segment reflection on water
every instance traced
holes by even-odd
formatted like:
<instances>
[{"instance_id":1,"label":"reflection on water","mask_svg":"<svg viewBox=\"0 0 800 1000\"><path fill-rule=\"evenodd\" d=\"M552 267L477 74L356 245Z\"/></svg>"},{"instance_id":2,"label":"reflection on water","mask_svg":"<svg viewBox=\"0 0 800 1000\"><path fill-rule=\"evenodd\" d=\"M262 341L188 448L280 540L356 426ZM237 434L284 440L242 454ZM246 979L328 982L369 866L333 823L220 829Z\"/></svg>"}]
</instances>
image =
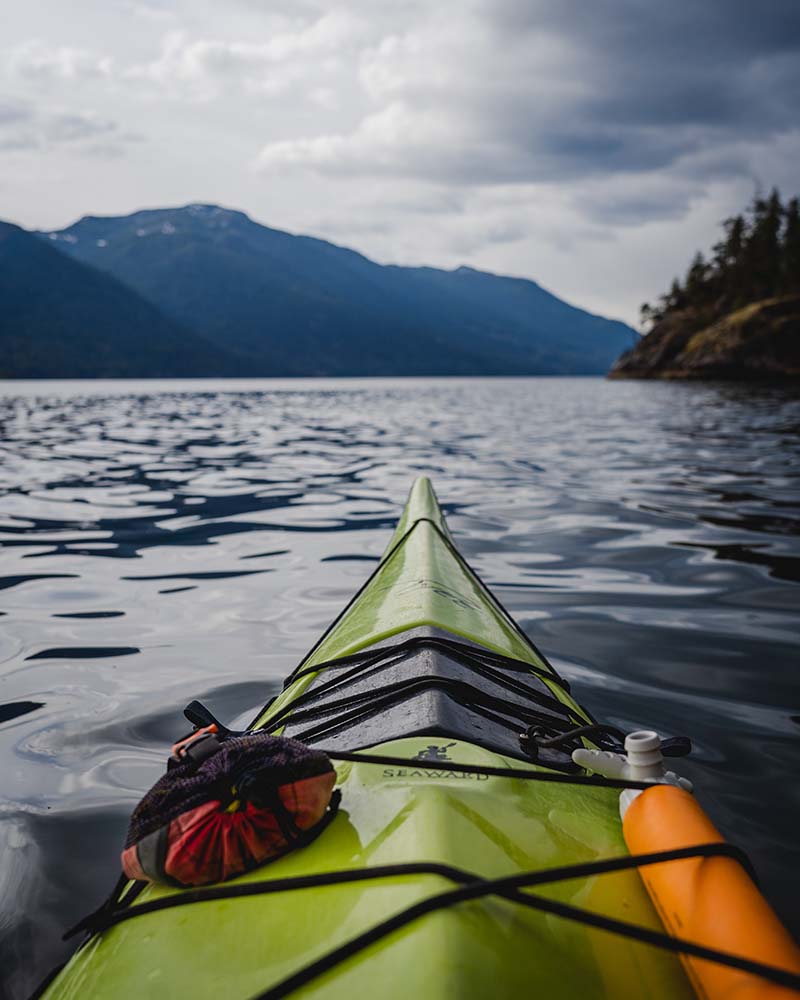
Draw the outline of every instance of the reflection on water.
<instances>
[{"instance_id":1,"label":"reflection on water","mask_svg":"<svg viewBox=\"0 0 800 1000\"><path fill-rule=\"evenodd\" d=\"M441 380L234 383L5 383L0 386L0 818L0 950L9 996L23 996L40 973L63 954L59 932L97 903L114 880L128 811L161 770L166 749L185 728L180 709L194 696L207 701L224 720L247 722L367 575L385 545L414 475L432 476L461 549L597 715L618 726L691 734L697 747L687 768L704 803L732 840L749 849L768 894L791 921L798 896L796 858L798 695L796 660L800 565L800 402L782 388L614 383L591 379Z\"/></svg>"},{"instance_id":2,"label":"reflection on water","mask_svg":"<svg viewBox=\"0 0 800 1000\"><path fill-rule=\"evenodd\" d=\"M0 724L43 707L44 703L40 702L25 701L13 702L0 705Z\"/></svg>"}]
</instances>

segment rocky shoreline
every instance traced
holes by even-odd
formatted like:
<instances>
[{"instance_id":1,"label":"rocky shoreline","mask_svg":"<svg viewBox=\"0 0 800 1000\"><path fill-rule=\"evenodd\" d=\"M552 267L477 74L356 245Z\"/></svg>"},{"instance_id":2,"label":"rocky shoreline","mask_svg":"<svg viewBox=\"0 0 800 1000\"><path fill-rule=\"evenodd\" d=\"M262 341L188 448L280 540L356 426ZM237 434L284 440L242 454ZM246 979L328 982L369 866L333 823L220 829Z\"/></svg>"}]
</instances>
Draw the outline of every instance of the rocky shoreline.
<instances>
[{"instance_id":1,"label":"rocky shoreline","mask_svg":"<svg viewBox=\"0 0 800 1000\"><path fill-rule=\"evenodd\" d=\"M696 310L686 309L669 313L633 348L621 356L609 373L609 379L654 379L800 380L800 295L765 299L746 305L707 325Z\"/></svg>"}]
</instances>

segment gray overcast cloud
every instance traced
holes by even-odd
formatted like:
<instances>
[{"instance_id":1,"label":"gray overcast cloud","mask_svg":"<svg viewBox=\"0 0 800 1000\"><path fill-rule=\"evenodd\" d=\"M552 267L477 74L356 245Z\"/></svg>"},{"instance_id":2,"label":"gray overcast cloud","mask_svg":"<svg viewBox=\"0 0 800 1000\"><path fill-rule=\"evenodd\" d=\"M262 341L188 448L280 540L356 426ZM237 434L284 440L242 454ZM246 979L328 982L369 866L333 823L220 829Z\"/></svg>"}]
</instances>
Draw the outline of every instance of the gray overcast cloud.
<instances>
[{"instance_id":1,"label":"gray overcast cloud","mask_svg":"<svg viewBox=\"0 0 800 1000\"><path fill-rule=\"evenodd\" d=\"M574 303L635 322L641 300L654 297L717 236L719 222L747 202L756 184L800 193L800 7L796 0L674 0L668 5L635 0L364 0L331 4L262 0L74 0L38 0L20 5L7 2L0 51L0 216L31 227L56 228L84 214L121 214L138 209L205 200L243 209L264 224L332 239L384 262L478 267L533 278Z\"/></svg>"}]
</instances>

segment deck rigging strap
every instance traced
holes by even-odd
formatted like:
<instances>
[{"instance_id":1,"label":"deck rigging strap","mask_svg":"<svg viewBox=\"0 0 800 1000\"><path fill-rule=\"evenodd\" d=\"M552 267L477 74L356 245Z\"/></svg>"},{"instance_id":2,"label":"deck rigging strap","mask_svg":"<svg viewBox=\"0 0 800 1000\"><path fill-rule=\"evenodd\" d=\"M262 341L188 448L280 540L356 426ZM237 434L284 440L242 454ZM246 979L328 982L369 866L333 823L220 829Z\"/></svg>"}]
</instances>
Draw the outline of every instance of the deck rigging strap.
<instances>
[{"instance_id":1,"label":"deck rigging strap","mask_svg":"<svg viewBox=\"0 0 800 1000\"><path fill-rule=\"evenodd\" d=\"M250 1000L276 1000L287 995L423 915L494 894L534 910L549 913L675 953L689 955L745 971L775 983L800 990L800 977L790 972L543 897L520 891L531 887L697 857L732 857L754 878L747 855L733 845L718 842L686 848L609 859L523 873L499 879L489 879L437 862L410 862L371 868L318 873L300 877L200 887L157 899L135 903L142 886L135 882L124 890L120 880L110 900L64 936L85 930L88 940L119 923L162 910L209 901L254 896L418 874L439 875L460 887L423 899L356 936ZM651 783L591 776L562 774L525 768L504 768L420 760L359 752L327 751L331 759L382 766L400 766L415 770L445 771L604 788L649 788Z\"/></svg>"},{"instance_id":2,"label":"deck rigging strap","mask_svg":"<svg viewBox=\"0 0 800 1000\"><path fill-rule=\"evenodd\" d=\"M380 940L425 915L446 909L459 903L497 895L529 908L568 919L672 952L710 961L756 975L772 983L800 990L800 975L772 966L612 918L551 899L519 891L530 886L544 883L545 872L522 874L494 880L476 879L457 888L420 901L395 914L326 954L273 986L253 996L248 1000L280 1000ZM642 855L617 860L630 861L630 865L609 866L604 871L615 871L689 857L724 855L741 860L740 853L726 844L709 844L650 856ZM559 879L571 877L562 870ZM575 870L590 866L569 866Z\"/></svg>"},{"instance_id":3,"label":"deck rigging strap","mask_svg":"<svg viewBox=\"0 0 800 1000\"><path fill-rule=\"evenodd\" d=\"M519 768L461 764L456 762L416 760L409 758L371 754L360 751L355 752L331 750L323 747L324 752L333 760L378 765L407 767L412 770L423 769L480 775L583 786L618 790L631 789L644 790L653 787L653 782L639 781L631 779L613 779L598 775L570 774Z\"/></svg>"},{"instance_id":4,"label":"deck rigging strap","mask_svg":"<svg viewBox=\"0 0 800 1000\"><path fill-rule=\"evenodd\" d=\"M549 671L533 663L499 653L490 649L451 638L433 636L414 636L398 643L375 646L300 669L285 680L284 689L302 677L322 671L327 671L354 665L357 669L338 679L342 683L351 676L376 664L389 655L400 655L418 648L440 649L468 662L476 661L485 668L493 666L523 674L531 673L542 679L553 681L569 693L570 688L568 682L560 677L554 678Z\"/></svg>"},{"instance_id":5,"label":"deck rigging strap","mask_svg":"<svg viewBox=\"0 0 800 1000\"><path fill-rule=\"evenodd\" d=\"M287 724L300 727L307 722L309 727L292 733L294 738L313 743L351 728L429 689L439 688L461 705L505 730L526 741L525 747L535 748L529 734L537 732L559 741L559 748L586 728L586 718L568 704L555 697L544 682L549 681L568 692L567 683L551 676L545 668L443 635L416 635L394 643L387 643L301 669L292 676L290 683L313 674L318 680L265 721L264 728L272 732ZM442 655L451 666L456 665L489 682L495 692L471 684L462 677L426 673L381 684L376 691L359 688L359 682L403 663L409 657L426 651ZM619 740L611 736L611 728L593 723L594 741L600 749L617 750ZM567 760L547 762L549 766L568 771L575 770L566 747L562 752Z\"/></svg>"},{"instance_id":6,"label":"deck rigging strap","mask_svg":"<svg viewBox=\"0 0 800 1000\"><path fill-rule=\"evenodd\" d=\"M418 525L426 523L432 527L448 550L462 567L477 581L487 597L500 613L504 620L514 632L543 664L542 678L569 692L569 685L522 629L498 598L486 585L480 576L461 554L448 536L432 518L421 517L414 520L405 532L381 559L378 565L324 632L285 681L284 690L302 676L322 670L330 664L324 662L307 666L309 660L367 589L378 574L401 548ZM269 708L272 702L268 702L259 712L248 728L255 728ZM596 721L587 710L580 709L590 723ZM530 668L538 674L542 669L531 663ZM272 719L267 718L262 725L271 725Z\"/></svg>"},{"instance_id":7,"label":"deck rigging strap","mask_svg":"<svg viewBox=\"0 0 800 1000\"><path fill-rule=\"evenodd\" d=\"M438 762L356 752L325 750L326 754L333 760L363 764L406 767L412 770L450 771L460 773L620 790L630 788L643 790L652 787L652 782L635 781L631 779L612 779L601 776L556 773L525 768L505 768L480 765L471 765L448 761ZM130 905L146 886L145 882L129 882L122 874L106 901L95 911L83 918L63 935L64 941L84 930L91 936L131 916L205 899L226 898L228 894L245 895L252 894L247 887L225 885L209 888L186 889L180 896L170 897L142 904L131 911ZM756 882L756 876L745 854L738 849L726 844L724 848L737 858ZM313 884L329 884L322 875L309 876ZM415 863L388 866L394 869L412 870ZM283 880L299 887L308 880L300 878L292 880ZM334 806L324 825L332 820L336 810ZM254 885L276 886L281 880ZM375 872L383 869L375 868L365 872ZM257 892L275 891L269 888ZM365 873L364 878L375 877Z\"/></svg>"},{"instance_id":8,"label":"deck rigging strap","mask_svg":"<svg viewBox=\"0 0 800 1000\"><path fill-rule=\"evenodd\" d=\"M468 901L495 895L534 910L552 914L669 951L711 961L753 974L780 985L800 990L800 976L781 969L544 897L521 891L532 887L698 857L730 857L751 871L747 856L733 845L717 842L686 848L601 860L518 874L497 879L484 879L474 874L448 865L432 862L416 862L314 874L300 877L201 887L124 908L103 907L82 927L92 936L135 917L187 905L218 900L265 895L411 875L436 875L454 883L459 887L423 899L354 937L250 1000L277 1000L288 995L374 943L422 916Z\"/></svg>"},{"instance_id":9,"label":"deck rigging strap","mask_svg":"<svg viewBox=\"0 0 800 1000\"><path fill-rule=\"evenodd\" d=\"M379 693L360 693L314 704L316 691L303 695L303 707L293 704L287 718L276 723L291 722L292 726L317 720L319 724L292 734L302 742L318 742L321 738L353 727L364 718L369 718L406 700L415 694L438 688L448 693L461 705L518 735L521 731L537 724L544 726L561 723L567 732L575 729L576 718L568 710L557 716L517 702L484 692L480 688L451 678L426 676L411 678L383 686ZM530 691L528 698L533 705L541 704L536 692ZM480 745L477 736L472 740Z\"/></svg>"}]
</instances>

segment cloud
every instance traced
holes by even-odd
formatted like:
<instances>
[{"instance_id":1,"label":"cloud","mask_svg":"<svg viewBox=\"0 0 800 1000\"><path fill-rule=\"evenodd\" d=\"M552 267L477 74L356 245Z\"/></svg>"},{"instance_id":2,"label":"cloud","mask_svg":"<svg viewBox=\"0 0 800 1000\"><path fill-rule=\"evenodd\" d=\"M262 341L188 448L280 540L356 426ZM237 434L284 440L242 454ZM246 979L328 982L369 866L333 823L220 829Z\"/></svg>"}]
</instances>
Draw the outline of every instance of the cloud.
<instances>
[{"instance_id":1,"label":"cloud","mask_svg":"<svg viewBox=\"0 0 800 1000\"><path fill-rule=\"evenodd\" d=\"M74 113L63 112L46 114L41 117L41 126L43 134L50 142L63 143L79 142L86 139L94 139L98 137L105 137L117 131L117 125L112 121L100 118L91 112L83 113Z\"/></svg>"},{"instance_id":2,"label":"cloud","mask_svg":"<svg viewBox=\"0 0 800 1000\"><path fill-rule=\"evenodd\" d=\"M24 102L17 100L7 100L0 100L0 128L11 126L16 126L22 123L30 121L32 116L32 112L29 106Z\"/></svg>"},{"instance_id":3,"label":"cloud","mask_svg":"<svg viewBox=\"0 0 800 1000\"><path fill-rule=\"evenodd\" d=\"M232 93L254 96L277 95L316 76L320 85L308 87L310 102L326 110L335 109L339 101L333 88L323 82L325 76L343 67L342 60L358 51L368 29L367 21L349 10L341 9L315 14L303 20L274 15L254 38L197 37L183 28L167 32L161 37L158 54L148 60L125 60L82 49L48 44L38 39L30 39L5 50L6 77L19 83L43 87L102 80L113 84L117 95L141 97L142 84L150 85L149 93L176 100L211 101ZM160 4L129 2L124 7L131 16L151 21L176 20L176 12Z\"/></svg>"},{"instance_id":4,"label":"cloud","mask_svg":"<svg viewBox=\"0 0 800 1000\"><path fill-rule=\"evenodd\" d=\"M416 177L434 181L478 180L489 175L498 182L510 171L515 174L519 165L509 163L504 166L502 153L483 143L479 134L468 128L468 123L454 120L436 110L426 111L414 108L402 101L396 101L379 111L366 116L355 131L349 135L333 134L270 143L262 149L255 162L258 169L290 171L305 168L342 176L363 174Z\"/></svg>"},{"instance_id":5,"label":"cloud","mask_svg":"<svg viewBox=\"0 0 800 1000\"><path fill-rule=\"evenodd\" d=\"M122 8L133 16L156 22L172 21L177 17L176 12L157 0L122 0Z\"/></svg>"},{"instance_id":6,"label":"cloud","mask_svg":"<svg viewBox=\"0 0 800 1000\"><path fill-rule=\"evenodd\" d=\"M111 58L106 56L98 56L86 50L62 46L51 46L37 39L33 39L7 50L6 69L10 77L36 84L51 84L55 82L82 80L94 80L108 78L112 74L113 62Z\"/></svg>"},{"instance_id":7,"label":"cloud","mask_svg":"<svg viewBox=\"0 0 800 1000\"><path fill-rule=\"evenodd\" d=\"M29 103L15 101L0 103L0 152L20 152L28 150L46 150L50 148L72 148L80 152L101 155L118 155L129 143L140 141L142 137L135 133L121 131L114 121L102 117L90 111L78 112L59 109L41 109Z\"/></svg>"},{"instance_id":8,"label":"cloud","mask_svg":"<svg viewBox=\"0 0 800 1000\"><path fill-rule=\"evenodd\" d=\"M626 227L680 219L690 210L693 201L703 199L705 191L705 183L701 180L686 178L662 177L658 171L638 177L635 184L631 186L630 177L616 175L599 179L587 185L583 185L575 192L572 203L579 216L602 226Z\"/></svg>"},{"instance_id":9,"label":"cloud","mask_svg":"<svg viewBox=\"0 0 800 1000\"><path fill-rule=\"evenodd\" d=\"M4 24L0 69L5 100L0 102L3 214L46 228L73 215L195 200L233 204L276 227L330 236L385 261L478 267L532 277L573 300L634 318L641 299L656 296L698 248L715 242L719 221L742 207L758 183L794 193L800 156L800 8L796 0L673 0L667 5L624 0L297 0L119 0L68 11L61 0L41 0L35 5L16 4ZM158 156L135 155L143 136Z\"/></svg>"},{"instance_id":10,"label":"cloud","mask_svg":"<svg viewBox=\"0 0 800 1000\"><path fill-rule=\"evenodd\" d=\"M16 100L5 100L0 102L0 152L17 152L37 148L40 144L40 138L36 123L35 111L28 103Z\"/></svg>"},{"instance_id":11,"label":"cloud","mask_svg":"<svg viewBox=\"0 0 800 1000\"><path fill-rule=\"evenodd\" d=\"M499 220L485 219L477 225L462 225L459 231L452 234L447 241L447 247L450 252L462 258L471 256L478 251L496 246L517 243L526 238L529 232L528 220L517 215L515 219L508 218Z\"/></svg>"},{"instance_id":12,"label":"cloud","mask_svg":"<svg viewBox=\"0 0 800 1000\"><path fill-rule=\"evenodd\" d=\"M767 0L757 7L744 0L707 0L702 4L644 5L632 0L551 3L540 0L484 0L460 7L458 18L446 3L405 32L389 34L361 53L358 82L372 107L352 129L268 141L261 149L256 165L267 172L304 169L331 176L392 176L458 184L577 182L604 176L651 174L702 162L705 149L736 143L741 157L743 140L768 141L796 126L800 104L800 21L795 0ZM714 174L713 162L705 158L705 169ZM679 193L677 203L688 204L685 195Z\"/></svg>"},{"instance_id":13,"label":"cloud","mask_svg":"<svg viewBox=\"0 0 800 1000\"><path fill-rule=\"evenodd\" d=\"M192 39L183 31L170 32L162 39L161 52L156 59L129 67L124 74L125 79L143 81L166 89L170 96L206 101L218 98L226 89L235 88L251 95L276 95L308 77L309 61L324 72L337 67L339 59L355 46L363 34L364 22L353 14L341 10L327 13L310 22L304 22L290 30L276 31L262 41L235 41L216 39ZM312 99L322 106L332 107L335 96L327 87L311 88Z\"/></svg>"},{"instance_id":14,"label":"cloud","mask_svg":"<svg viewBox=\"0 0 800 1000\"><path fill-rule=\"evenodd\" d=\"M28 92L35 87L36 98L13 98L0 103L0 152L44 151L58 148L95 156L120 156L132 142L140 141L143 136L132 130L122 130L115 120L92 109L76 105L74 88L87 84L93 91L99 82L106 84L113 79L115 72L114 60L108 56L100 56L86 49L50 45L38 40L29 40L6 49L5 72L10 84L24 84ZM57 103L50 102L49 95L58 94Z\"/></svg>"}]
</instances>

